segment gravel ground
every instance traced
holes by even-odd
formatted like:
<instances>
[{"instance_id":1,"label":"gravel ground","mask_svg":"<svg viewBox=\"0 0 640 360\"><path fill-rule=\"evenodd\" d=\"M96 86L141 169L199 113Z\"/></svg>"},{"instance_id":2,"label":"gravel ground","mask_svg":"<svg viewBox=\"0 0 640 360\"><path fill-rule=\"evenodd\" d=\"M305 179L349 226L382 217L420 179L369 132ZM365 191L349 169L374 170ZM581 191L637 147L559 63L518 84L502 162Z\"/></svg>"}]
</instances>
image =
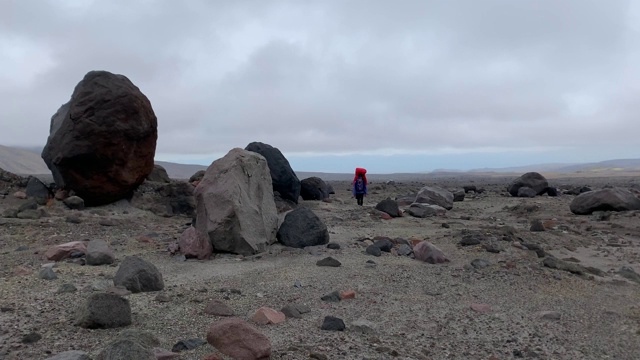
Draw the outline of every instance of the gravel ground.
<instances>
[{"instance_id":1,"label":"gravel ground","mask_svg":"<svg viewBox=\"0 0 640 360\"><path fill-rule=\"evenodd\" d=\"M265 253L250 257L219 255L210 261L181 260L166 253L166 246L175 240L191 219L181 217L163 218L132 207L125 202L82 211L82 222L74 225L64 221L71 212L58 203L46 208L50 216L36 220L0 219L0 359L42 359L65 350L80 349L95 355L122 330L88 330L73 325L76 307L92 290L110 285L118 265L91 267L60 261L55 269L59 279L48 281L37 278L47 247L69 241L100 238L110 243L120 261L127 255L138 255L155 264L163 274L170 302L156 302L157 293L128 294L134 314L132 328L150 331L160 339L162 348L169 349L180 340L205 337L209 325L220 318L202 312L209 299L223 299L240 318L248 319L261 305L279 309L290 303L308 304L312 312L278 325L257 326L272 341L273 359L310 359L310 355L332 359L640 359L640 286L615 273L624 264L640 272L640 212L614 213L609 220L599 221L593 216L575 216L568 211L572 196L520 199L503 196L507 178L476 178L474 184L487 190L483 195L470 195L442 217L422 219L407 217L383 221L371 213L376 202L414 191L425 185L438 185L455 190L470 181L451 178L431 182L407 182L390 185L372 183L364 207L358 207L350 197L347 182L332 182L336 193L332 202L304 202L328 225L332 241L342 245L338 251L321 247L293 250L274 245ZM385 253L379 258L364 253L365 240L376 236L428 240L441 249L451 261L445 264L431 265L406 257ZM542 266L535 252L519 248L517 243L536 243L559 258L602 270L605 276L579 275ZM468 230L482 233L504 250L499 253L489 253L481 246L458 246L460 239ZM633 178L555 178L550 183L599 186L607 184L627 186ZM343 333L319 330L324 316L342 317L348 327ZM355 290L356 298L335 303L323 302L320 297L334 291ZM216 350L208 345L182 353L182 359L200 359ZM528 231L532 219L554 222L552 228L543 232ZM339 268L319 267L314 264L329 255L343 263ZM351 324L362 318L371 322L372 332L363 334ZM514 235L508 242L499 238L501 226L512 226ZM55 293L64 282L76 285L78 292L61 294ZM36 343L22 343L23 337L34 331L42 336ZM0 211L22 201L9 197L0 201ZM490 265L478 270L470 265L473 259L486 259ZM487 312L472 310L472 304L488 304ZM116 225L105 226L98 224L107 217Z\"/></svg>"}]
</instances>

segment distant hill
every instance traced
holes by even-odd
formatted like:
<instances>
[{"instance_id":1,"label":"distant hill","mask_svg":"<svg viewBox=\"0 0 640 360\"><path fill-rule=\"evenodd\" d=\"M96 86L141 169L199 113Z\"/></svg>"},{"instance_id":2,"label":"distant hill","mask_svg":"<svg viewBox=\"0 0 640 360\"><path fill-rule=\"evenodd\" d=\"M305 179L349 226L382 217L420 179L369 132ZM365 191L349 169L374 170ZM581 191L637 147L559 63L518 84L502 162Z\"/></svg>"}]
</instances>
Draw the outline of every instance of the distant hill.
<instances>
[{"instance_id":1,"label":"distant hill","mask_svg":"<svg viewBox=\"0 0 640 360\"><path fill-rule=\"evenodd\" d=\"M28 150L13 147L9 147L0 145L0 168L13 173L21 175L40 174L49 174L50 171L38 153Z\"/></svg>"},{"instance_id":2,"label":"distant hill","mask_svg":"<svg viewBox=\"0 0 640 360\"><path fill-rule=\"evenodd\" d=\"M548 174L569 174L579 176L602 176L629 173L640 173L640 159L616 159L599 162L578 164L560 164L554 163L498 168L480 168L467 171L452 169L440 169L429 172L401 173L389 174L368 174L368 179L377 181L394 180L401 180L421 178L429 179L462 176L517 176L523 173L533 171ZM50 175L50 172L40 155L42 148L38 147L21 148L4 146L0 145L0 168L21 175ZM163 166L172 179L187 179L196 172L200 170L206 170L208 166L193 164L183 164L161 161L156 161L156 164ZM353 179L353 174L337 173L305 172L296 172L300 179L316 176L328 181L344 181Z\"/></svg>"}]
</instances>

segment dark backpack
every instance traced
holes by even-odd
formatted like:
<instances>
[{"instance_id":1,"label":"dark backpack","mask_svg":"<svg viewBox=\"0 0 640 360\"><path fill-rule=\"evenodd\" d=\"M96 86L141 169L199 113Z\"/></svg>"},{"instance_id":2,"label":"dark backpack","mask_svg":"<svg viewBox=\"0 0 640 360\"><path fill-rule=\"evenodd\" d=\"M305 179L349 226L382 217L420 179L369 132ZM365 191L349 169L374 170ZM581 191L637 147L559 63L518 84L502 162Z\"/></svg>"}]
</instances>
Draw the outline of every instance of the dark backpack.
<instances>
[{"instance_id":1,"label":"dark backpack","mask_svg":"<svg viewBox=\"0 0 640 360\"><path fill-rule=\"evenodd\" d=\"M364 182L362 178L360 176L356 181L355 186L356 192L363 193L364 191Z\"/></svg>"}]
</instances>

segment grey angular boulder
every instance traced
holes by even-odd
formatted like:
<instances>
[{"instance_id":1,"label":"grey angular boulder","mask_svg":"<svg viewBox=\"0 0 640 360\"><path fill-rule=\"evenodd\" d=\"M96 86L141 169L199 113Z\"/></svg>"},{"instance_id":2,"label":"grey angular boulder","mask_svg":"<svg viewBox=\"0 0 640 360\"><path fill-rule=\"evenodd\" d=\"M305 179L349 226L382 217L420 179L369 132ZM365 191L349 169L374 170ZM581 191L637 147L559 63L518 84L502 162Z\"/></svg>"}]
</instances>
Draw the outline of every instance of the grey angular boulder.
<instances>
[{"instance_id":1,"label":"grey angular boulder","mask_svg":"<svg viewBox=\"0 0 640 360\"><path fill-rule=\"evenodd\" d=\"M308 246L325 245L329 242L330 237L326 226L311 209L303 207L299 207L286 214L284 221L277 233L277 240L285 246L297 248L303 248Z\"/></svg>"},{"instance_id":2,"label":"grey angular boulder","mask_svg":"<svg viewBox=\"0 0 640 360\"><path fill-rule=\"evenodd\" d=\"M105 71L90 71L76 86L69 102L61 106L51 119L50 133L45 147L42 152L42 158L51 171L55 182L60 189L74 190L77 195L83 198L88 206L107 204L124 198L146 179L153 169L157 135L157 120L150 103L146 96L125 76L113 74Z\"/></svg>"},{"instance_id":3,"label":"grey angular boulder","mask_svg":"<svg viewBox=\"0 0 640 360\"><path fill-rule=\"evenodd\" d=\"M379 202L374 208L385 213L393 217L400 217L402 216L402 212L400 210L396 201L388 198Z\"/></svg>"},{"instance_id":4,"label":"grey angular boulder","mask_svg":"<svg viewBox=\"0 0 640 360\"><path fill-rule=\"evenodd\" d=\"M156 360L155 353L150 349L132 339L120 339L107 344L106 347L97 355L97 360Z\"/></svg>"},{"instance_id":5,"label":"grey angular boulder","mask_svg":"<svg viewBox=\"0 0 640 360\"><path fill-rule=\"evenodd\" d=\"M640 210L640 199L628 190L621 188L609 188L585 192L575 197L570 204L570 211L575 214L580 215L585 215L593 213L595 211L617 211Z\"/></svg>"},{"instance_id":6,"label":"grey angular boulder","mask_svg":"<svg viewBox=\"0 0 640 360\"><path fill-rule=\"evenodd\" d=\"M248 144L245 150L256 152L263 156L267 162L272 180L273 191L279 193L282 199L289 200L297 204L301 188L300 181L287 160L278 148L259 142L253 142Z\"/></svg>"},{"instance_id":7,"label":"grey angular boulder","mask_svg":"<svg viewBox=\"0 0 640 360\"><path fill-rule=\"evenodd\" d=\"M108 293L96 293L89 296L84 303L80 305L77 315L76 324L84 328L88 328L93 329L100 328L104 329L121 327L130 325L132 323L131 308L128 300L116 295Z\"/></svg>"},{"instance_id":8,"label":"grey angular boulder","mask_svg":"<svg viewBox=\"0 0 640 360\"><path fill-rule=\"evenodd\" d=\"M100 239L94 239L89 241L87 245L86 260L86 264L95 266L100 265L112 264L115 260L115 256L113 251L105 241Z\"/></svg>"},{"instance_id":9,"label":"grey angular boulder","mask_svg":"<svg viewBox=\"0 0 640 360\"><path fill-rule=\"evenodd\" d=\"M267 162L263 156L251 151L235 148L222 158L215 161L211 164L195 190L196 208L196 229L207 235L211 242L214 251L227 252L244 255L249 255L264 251L266 246L275 242L278 223L278 218L272 186L272 182Z\"/></svg>"},{"instance_id":10,"label":"grey angular boulder","mask_svg":"<svg viewBox=\"0 0 640 360\"><path fill-rule=\"evenodd\" d=\"M301 187L300 196L305 200L323 200L329 198L329 189L327 184L321 178L317 177L309 177L301 181Z\"/></svg>"},{"instance_id":11,"label":"grey angular boulder","mask_svg":"<svg viewBox=\"0 0 640 360\"><path fill-rule=\"evenodd\" d=\"M528 172L519 177L515 179L509 184L507 189L511 196L518 197L518 190L523 187L529 187L535 191L536 195L540 195L546 192L548 186L548 182L546 178L542 175L536 172Z\"/></svg>"},{"instance_id":12,"label":"grey angular boulder","mask_svg":"<svg viewBox=\"0 0 640 360\"><path fill-rule=\"evenodd\" d=\"M113 280L114 286L122 286L133 293L156 291L162 290L164 287L164 283L162 275L154 265L136 256L127 256L120 265Z\"/></svg>"},{"instance_id":13,"label":"grey angular boulder","mask_svg":"<svg viewBox=\"0 0 640 360\"><path fill-rule=\"evenodd\" d=\"M435 205L441 206L447 210L451 210L453 207L453 203L454 195L449 191L445 189L435 186L424 186L418 193L414 202L417 203Z\"/></svg>"}]
</instances>

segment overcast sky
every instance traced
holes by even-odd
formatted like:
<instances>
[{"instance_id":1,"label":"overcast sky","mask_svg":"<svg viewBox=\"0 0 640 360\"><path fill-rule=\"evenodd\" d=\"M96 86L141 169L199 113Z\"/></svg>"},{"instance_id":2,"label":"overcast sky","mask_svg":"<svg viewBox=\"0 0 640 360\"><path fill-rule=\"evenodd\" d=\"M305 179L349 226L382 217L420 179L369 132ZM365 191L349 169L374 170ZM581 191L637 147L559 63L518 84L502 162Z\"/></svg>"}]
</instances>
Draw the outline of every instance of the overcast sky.
<instances>
[{"instance_id":1,"label":"overcast sky","mask_svg":"<svg viewBox=\"0 0 640 360\"><path fill-rule=\"evenodd\" d=\"M557 162L581 162L640 157L640 1L543 0L398 0L248 1L162 0L0 0L0 145L42 146L47 140L50 118L69 99L74 87L89 70L104 70L126 75L150 100L158 119L157 160L208 164L234 147L245 147L250 141L261 141L279 148L298 171L350 171L357 166L365 166L372 172L424 171L439 168L461 169Z\"/></svg>"}]
</instances>

